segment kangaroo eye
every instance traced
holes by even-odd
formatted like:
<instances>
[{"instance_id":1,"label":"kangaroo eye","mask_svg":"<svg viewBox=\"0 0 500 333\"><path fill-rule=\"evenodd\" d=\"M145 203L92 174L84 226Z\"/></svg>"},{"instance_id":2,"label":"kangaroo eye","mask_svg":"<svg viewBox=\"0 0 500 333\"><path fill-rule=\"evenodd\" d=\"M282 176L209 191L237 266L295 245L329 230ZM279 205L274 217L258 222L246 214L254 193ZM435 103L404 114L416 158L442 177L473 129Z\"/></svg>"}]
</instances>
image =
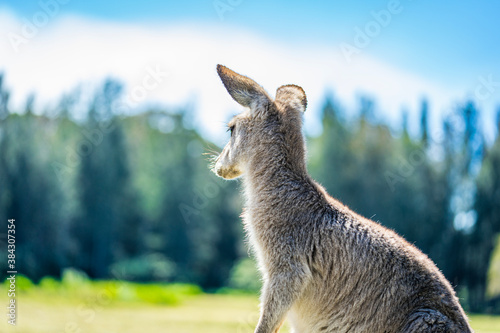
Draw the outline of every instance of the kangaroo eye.
<instances>
[{"instance_id":1,"label":"kangaroo eye","mask_svg":"<svg viewBox=\"0 0 500 333\"><path fill-rule=\"evenodd\" d=\"M233 125L229 127L228 130L229 132L230 130L231 134L232 136L235 126L235 125Z\"/></svg>"}]
</instances>

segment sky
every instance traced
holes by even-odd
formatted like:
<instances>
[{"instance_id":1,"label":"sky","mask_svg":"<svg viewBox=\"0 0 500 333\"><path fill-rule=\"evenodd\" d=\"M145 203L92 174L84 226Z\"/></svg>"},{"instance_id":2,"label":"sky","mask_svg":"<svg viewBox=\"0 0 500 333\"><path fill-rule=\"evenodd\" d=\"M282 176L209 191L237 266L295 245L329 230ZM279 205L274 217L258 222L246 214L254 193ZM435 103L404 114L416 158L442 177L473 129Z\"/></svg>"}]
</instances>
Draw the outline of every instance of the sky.
<instances>
[{"instance_id":1,"label":"sky","mask_svg":"<svg viewBox=\"0 0 500 333\"><path fill-rule=\"evenodd\" d=\"M64 0L12 1L0 1L0 72L4 72L6 85L12 90L12 107L21 110L28 94L36 93L38 109L57 104L62 95L69 93L79 86L90 91L107 77L118 79L125 84L125 112L154 105L195 110L195 126L219 144L226 134L222 130L226 121L241 109L227 94L216 74L216 64L221 63L240 73L253 78L273 95L279 85L292 83L302 86L308 95L309 105L305 115L305 128L312 136L320 131L320 111L327 95L333 96L350 116L357 112L360 95L374 98L377 106L376 117L396 128L400 127L403 109L409 111L410 130L417 131L419 107L423 98L429 99L432 127L438 132L440 119L468 99L473 99L481 111L481 123L490 139L495 133L494 119L500 102L500 3L492 1L432 1L428 0L352 1L282 1L238 0L172 1L129 1Z\"/></svg>"}]
</instances>

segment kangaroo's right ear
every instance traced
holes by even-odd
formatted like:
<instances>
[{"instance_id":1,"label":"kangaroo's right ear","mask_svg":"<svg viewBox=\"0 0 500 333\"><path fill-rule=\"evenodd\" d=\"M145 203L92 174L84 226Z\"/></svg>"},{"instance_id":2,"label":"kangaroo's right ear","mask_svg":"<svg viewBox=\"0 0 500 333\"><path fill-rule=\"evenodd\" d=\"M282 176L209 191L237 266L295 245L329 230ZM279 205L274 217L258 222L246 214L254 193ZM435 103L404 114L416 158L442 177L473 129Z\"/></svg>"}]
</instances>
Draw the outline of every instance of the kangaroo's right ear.
<instances>
[{"instance_id":1,"label":"kangaroo's right ear","mask_svg":"<svg viewBox=\"0 0 500 333\"><path fill-rule=\"evenodd\" d=\"M271 103L271 99L265 90L253 80L245 76L239 74L231 70L224 66L219 64L217 67L217 71L225 87L234 100L244 107L248 107L255 111L259 107L267 105Z\"/></svg>"},{"instance_id":2,"label":"kangaroo's right ear","mask_svg":"<svg viewBox=\"0 0 500 333\"><path fill-rule=\"evenodd\" d=\"M284 85L278 88L276 94L276 102L293 109L298 110L302 112L305 112L307 105L307 99L306 95L304 91L300 86L291 84L287 85Z\"/></svg>"}]
</instances>

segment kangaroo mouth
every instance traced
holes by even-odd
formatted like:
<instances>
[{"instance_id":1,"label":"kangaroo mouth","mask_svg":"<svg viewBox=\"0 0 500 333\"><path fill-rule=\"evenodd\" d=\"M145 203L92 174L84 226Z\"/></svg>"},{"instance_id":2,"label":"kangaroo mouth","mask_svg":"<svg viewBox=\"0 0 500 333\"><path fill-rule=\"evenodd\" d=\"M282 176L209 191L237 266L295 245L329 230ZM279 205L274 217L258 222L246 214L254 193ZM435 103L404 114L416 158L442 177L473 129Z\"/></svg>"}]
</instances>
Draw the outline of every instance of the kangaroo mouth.
<instances>
[{"instance_id":1,"label":"kangaroo mouth","mask_svg":"<svg viewBox=\"0 0 500 333\"><path fill-rule=\"evenodd\" d=\"M241 172L235 168L225 168L219 167L214 170L217 175L222 178L227 179L234 179L240 176L241 176L242 172Z\"/></svg>"}]
</instances>

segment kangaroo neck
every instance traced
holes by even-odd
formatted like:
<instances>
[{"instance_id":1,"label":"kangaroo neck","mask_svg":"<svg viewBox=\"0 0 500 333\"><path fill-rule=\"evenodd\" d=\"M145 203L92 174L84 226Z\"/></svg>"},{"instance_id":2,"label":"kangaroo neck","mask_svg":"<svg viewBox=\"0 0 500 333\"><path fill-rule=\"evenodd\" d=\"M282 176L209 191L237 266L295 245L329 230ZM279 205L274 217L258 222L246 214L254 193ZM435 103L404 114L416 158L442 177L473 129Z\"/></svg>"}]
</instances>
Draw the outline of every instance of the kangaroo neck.
<instances>
[{"instance_id":1,"label":"kangaroo neck","mask_svg":"<svg viewBox=\"0 0 500 333\"><path fill-rule=\"evenodd\" d=\"M264 198L267 196L276 196L281 195L286 191L288 187L293 188L300 185L301 182L306 183L308 178L304 160L293 160L284 153L275 147L271 147L263 153L255 155L250 161L244 177L244 183L248 200L254 196L258 196Z\"/></svg>"}]
</instances>

